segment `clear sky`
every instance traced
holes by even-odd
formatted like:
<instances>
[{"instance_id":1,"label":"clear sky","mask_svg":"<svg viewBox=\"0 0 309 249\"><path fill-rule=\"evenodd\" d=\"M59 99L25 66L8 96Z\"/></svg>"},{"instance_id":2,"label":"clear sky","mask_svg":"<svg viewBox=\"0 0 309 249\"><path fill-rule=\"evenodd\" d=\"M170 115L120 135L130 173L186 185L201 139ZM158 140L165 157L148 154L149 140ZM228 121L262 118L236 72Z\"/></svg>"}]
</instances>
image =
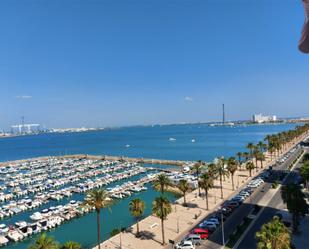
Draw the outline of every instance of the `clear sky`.
<instances>
[{"instance_id":1,"label":"clear sky","mask_svg":"<svg viewBox=\"0 0 309 249\"><path fill-rule=\"evenodd\" d=\"M211 121L221 119L221 104L226 104L227 120L249 119L253 113L276 114L280 117L309 116L308 94L309 90L309 56L298 52L297 45L304 19L301 1L293 0L138 0L131 1L78 0L0 0L0 128L7 128L12 124L20 122L20 117L25 116L26 122L39 123L52 127L105 126L181 122Z\"/></svg>"}]
</instances>

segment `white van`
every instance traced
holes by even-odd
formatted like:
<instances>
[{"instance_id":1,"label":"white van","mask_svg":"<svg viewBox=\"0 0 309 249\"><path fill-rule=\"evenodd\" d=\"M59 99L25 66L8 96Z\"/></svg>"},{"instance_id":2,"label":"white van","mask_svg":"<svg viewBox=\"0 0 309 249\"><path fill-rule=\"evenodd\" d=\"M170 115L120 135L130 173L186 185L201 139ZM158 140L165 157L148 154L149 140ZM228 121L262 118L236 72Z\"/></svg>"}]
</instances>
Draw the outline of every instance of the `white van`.
<instances>
[{"instance_id":1,"label":"white van","mask_svg":"<svg viewBox=\"0 0 309 249\"><path fill-rule=\"evenodd\" d=\"M191 241L193 245L199 245L201 244L201 240L200 235L196 234L190 234L182 241Z\"/></svg>"}]
</instances>

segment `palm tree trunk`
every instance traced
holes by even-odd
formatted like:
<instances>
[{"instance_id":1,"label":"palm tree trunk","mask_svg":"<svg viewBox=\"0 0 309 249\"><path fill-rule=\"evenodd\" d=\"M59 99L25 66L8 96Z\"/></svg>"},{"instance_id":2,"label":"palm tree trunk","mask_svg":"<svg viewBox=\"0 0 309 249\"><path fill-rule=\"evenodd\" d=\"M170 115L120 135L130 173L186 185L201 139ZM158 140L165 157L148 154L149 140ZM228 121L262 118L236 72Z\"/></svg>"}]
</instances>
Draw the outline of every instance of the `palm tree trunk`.
<instances>
[{"instance_id":1,"label":"palm tree trunk","mask_svg":"<svg viewBox=\"0 0 309 249\"><path fill-rule=\"evenodd\" d=\"M209 208L208 201L208 191L209 190L205 189L205 193L206 205L206 210L210 209Z\"/></svg>"},{"instance_id":2,"label":"palm tree trunk","mask_svg":"<svg viewBox=\"0 0 309 249\"><path fill-rule=\"evenodd\" d=\"M97 210L97 229L98 243L98 249L102 248L100 246L100 236L101 232L100 229L100 210Z\"/></svg>"},{"instance_id":3,"label":"palm tree trunk","mask_svg":"<svg viewBox=\"0 0 309 249\"><path fill-rule=\"evenodd\" d=\"M161 224L162 238L162 245L165 245L165 241L164 226L164 220L165 219L161 218Z\"/></svg>"},{"instance_id":4,"label":"palm tree trunk","mask_svg":"<svg viewBox=\"0 0 309 249\"><path fill-rule=\"evenodd\" d=\"M234 178L233 174L231 174L232 182L232 188L234 191Z\"/></svg>"},{"instance_id":5,"label":"palm tree trunk","mask_svg":"<svg viewBox=\"0 0 309 249\"><path fill-rule=\"evenodd\" d=\"M186 206L186 196L184 192L184 206Z\"/></svg>"},{"instance_id":6,"label":"palm tree trunk","mask_svg":"<svg viewBox=\"0 0 309 249\"><path fill-rule=\"evenodd\" d=\"M251 169L249 169L250 178L252 176Z\"/></svg>"},{"instance_id":7,"label":"palm tree trunk","mask_svg":"<svg viewBox=\"0 0 309 249\"><path fill-rule=\"evenodd\" d=\"M198 195L201 196L200 186L198 184ZM197 181L199 181L199 173L197 171Z\"/></svg>"},{"instance_id":8,"label":"palm tree trunk","mask_svg":"<svg viewBox=\"0 0 309 249\"><path fill-rule=\"evenodd\" d=\"M136 223L137 227L137 236L139 236L139 221L137 219L137 225Z\"/></svg>"},{"instance_id":9,"label":"palm tree trunk","mask_svg":"<svg viewBox=\"0 0 309 249\"><path fill-rule=\"evenodd\" d=\"M222 180L222 176L220 173L220 181L221 195L221 199L223 199L223 189Z\"/></svg>"}]
</instances>

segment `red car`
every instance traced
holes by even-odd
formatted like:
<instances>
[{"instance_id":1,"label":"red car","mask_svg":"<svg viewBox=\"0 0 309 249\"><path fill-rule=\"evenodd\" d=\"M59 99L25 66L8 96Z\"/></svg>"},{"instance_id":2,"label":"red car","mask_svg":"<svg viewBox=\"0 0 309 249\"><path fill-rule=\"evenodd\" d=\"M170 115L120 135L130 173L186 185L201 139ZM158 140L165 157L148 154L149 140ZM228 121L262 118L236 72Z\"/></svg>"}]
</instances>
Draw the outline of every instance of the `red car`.
<instances>
[{"instance_id":1,"label":"red car","mask_svg":"<svg viewBox=\"0 0 309 249\"><path fill-rule=\"evenodd\" d=\"M192 234L196 234L200 235L200 238L203 239L207 239L209 237L209 233L208 229L194 228L196 229L194 229L189 233Z\"/></svg>"}]
</instances>

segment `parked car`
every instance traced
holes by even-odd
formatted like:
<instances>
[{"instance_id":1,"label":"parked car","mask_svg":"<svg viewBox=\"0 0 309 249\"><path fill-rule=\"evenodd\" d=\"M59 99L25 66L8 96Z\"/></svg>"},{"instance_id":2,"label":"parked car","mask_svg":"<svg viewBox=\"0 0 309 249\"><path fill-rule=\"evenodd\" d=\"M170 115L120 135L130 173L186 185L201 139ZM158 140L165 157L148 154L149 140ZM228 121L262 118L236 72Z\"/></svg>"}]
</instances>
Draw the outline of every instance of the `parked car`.
<instances>
[{"instance_id":1,"label":"parked car","mask_svg":"<svg viewBox=\"0 0 309 249\"><path fill-rule=\"evenodd\" d=\"M194 244L190 241L184 241L180 242L181 243L175 245L175 249L195 249L195 245L192 245Z\"/></svg>"},{"instance_id":2,"label":"parked car","mask_svg":"<svg viewBox=\"0 0 309 249\"><path fill-rule=\"evenodd\" d=\"M223 212L221 216L221 212L216 212L218 213L215 213L213 217L218 219L220 223L222 218L224 222L228 216L228 214L224 214Z\"/></svg>"},{"instance_id":3,"label":"parked car","mask_svg":"<svg viewBox=\"0 0 309 249\"><path fill-rule=\"evenodd\" d=\"M228 202L227 207L232 208L230 209L234 209L238 207L239 205L239 203L235 201L229 201L229 204Z\"/></svg>"},{"instance_id":4,"label":"parked car","mask_svg":"<svg viewBox=\"0 0 309 249\"><path fill-rule=\"evenodd\" d=\"M230 200L235 201L239 203L240 204L242 204L244 202L245 198L246 197L239 195L237 195Z\"/></svg>"},{"instance_id":5,"label":"parked car","mask_svg":"<svg viewBox=\"0 0 309 249\"><path fill-rule=\"evenodd\" d=\"M245 197L246 198L250 196L250 193L246 191L242 190L241 193L240 191L238 195L241 196Z\"/></svg>"},{"instance_id":6,"label":"parked car","mask_svg":"<svg viewBox=\"0 0 309 249\"><path fill-rule=\"evenodd\" d=\"M191 234L197 234L199 235L201 239L207 239L209 236L209 231L208 229L197 228L193 229L190 233Z\"/></svg>"},{"instance_id":7,"label":"parked car","mask_svg":"<svg viewBox=\"0 0 309 249\"><path fill-rule=\"evenodd\" d=\"M209 221L214 222L217 226L221 223L220 222L218 218L214 217L210 217L206 220Z\"/></svg>"},{"instance_id":8,"label":"parked car","mask_svg":"<svg viewBox=\"0 0 309 249\"><path fill-rule=\"evenodd\" d=\"M185 236L185 239L181 242L187 241L191 241L193 245L200 245L201 243L201 236L198 234L189 234L189 236L188 234L186 238Z\"/></svg>"},{"instance_id":9,"label":"parked car","mask_svg":"<svg viewBox=\"0 0 309 249\"><path fill-rule=\"evenodd\" d=\"M213 233L217 228L218 227L214 224L205 224L205 226L203 228L208 230L210 232L208 233Z\"/></svg>"},{"instance_id":10,"label":"parked car","mask_svg":"<svg viewBox=\"0 0 309 249\"><path fill-rule=\"evenodd\" d=\"M255 191L251 188L249 187L247 187L242 190L242 191L249 192L247 193L251 194Z\"/></svg>"},{"instance_id":11,"label":"parked car","mask_svg":"<svg viewBox=\"0 0 309 249\"><path fill-rule=\"evenodd\" d=\"M202 223L201 222L199 226L202 227L204 227L208 225L214 225L216 228L218 223L219 225L219 222L217 222L211 221L207 219L208 220L204 220Z\"/></svg>"}]
</instances>

